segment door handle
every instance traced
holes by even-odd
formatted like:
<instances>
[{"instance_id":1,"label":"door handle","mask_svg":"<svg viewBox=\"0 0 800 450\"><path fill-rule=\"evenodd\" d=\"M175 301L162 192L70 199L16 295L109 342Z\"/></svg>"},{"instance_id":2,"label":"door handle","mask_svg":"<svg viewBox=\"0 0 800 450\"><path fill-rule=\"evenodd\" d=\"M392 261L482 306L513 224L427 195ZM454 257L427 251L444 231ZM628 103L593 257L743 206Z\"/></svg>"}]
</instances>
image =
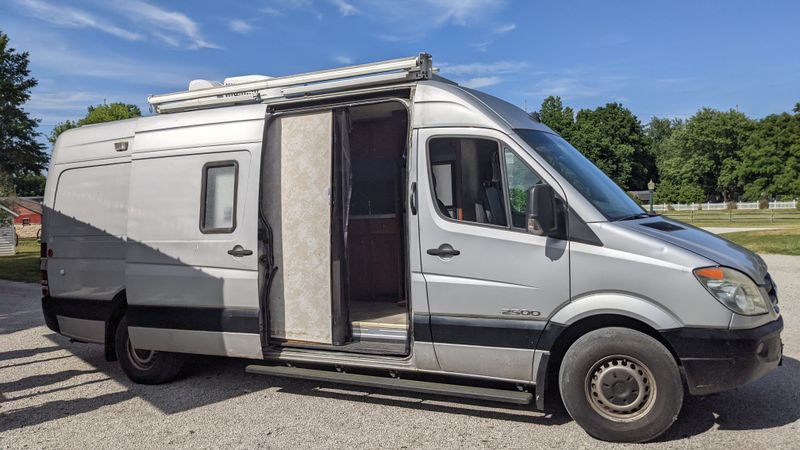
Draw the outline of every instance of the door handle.
<instances>
[{"instance_id":1,"label":"door handle","mask_svg":"<svg viewBox=\"0 0 800 450\"><path fill-rule=\"evenodd\" d=\"M415 215L417 214L418 195L417 190L417 185L416 181L411 183L411 188L410 207L412 214Z\"/></svg>"},{"instance_id":2,"label":"door handle","mask_svg":"<svg viewBox=\"0 0 800 450\"><path fill-rule=\"evenodd\" d=\"M453 248L450 244L444 243L439 246L438 248L434 249L428 249L427 252L428 255L443 257L449 257L456 256L460 255L460 251Z\"/></svg>"},{"instance_id":3,"label":"door handle","mask_svg":"<svg viewBox=\"0 0 800 450\"><path fill-rule=\"evenodd\" d=\"M232 249L227 251L228 254L233 256L236 257L248 256L253 254L253 252L254 251L245 249L240 245L235 245Z\"/></svg>"}]
</instances>

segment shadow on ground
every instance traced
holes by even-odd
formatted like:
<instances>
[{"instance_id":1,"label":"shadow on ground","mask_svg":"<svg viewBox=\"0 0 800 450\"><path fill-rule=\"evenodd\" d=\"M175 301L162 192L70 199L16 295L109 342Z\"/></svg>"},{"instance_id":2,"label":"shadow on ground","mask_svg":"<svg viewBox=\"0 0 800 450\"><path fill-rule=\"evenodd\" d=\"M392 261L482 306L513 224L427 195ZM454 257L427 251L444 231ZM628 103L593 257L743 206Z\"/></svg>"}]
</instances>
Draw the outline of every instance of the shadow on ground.
<instances>
[{"instance_id":1,"label":"shadow on ground","mask_svg":"<svg viewBox=\"0 0 800 450\"><path fill-rule=\"evenodd\" d=\"M57 334L48 334L47 338L55 345L35 349L19 349L0 354L2 368L41 364L43 370L49 370L55 365L61 366L61 360L76 356L89 366L77 370L74 366L50 373L33 375L11 382L0 383L0 398L4 403L93 384L116 382L108 391L116 391L89 398L83 397L67 400L58 400L12 410L0 415L0 432L39 424L91 411L135 398L143 399L166 414L175 414L240 396L268 389L276 389L279 394L332 398L349 401L500 420L516 421L538 425L561 425L571 420L562 409L550 414L537 413L525 406L494 404L466 399L458 399L442 396L424 396L379 389L369 389L284 378L247 374L244 369L255 361L213 357L196 357L189 360L180 379L167 385L155 386L138 385L129 381L116 362L106 362L101 346L74 343ZM14 360L36 356L43 353L45 358L32 361L15 362ZM103 377L86 381L81 377L90 376L96 378L99 373ZM7 395L20 391L33 391L22 395Z\"/></svg>"},{"instance_id":2,"label":"shadow on ground","mask_svg":"<svg viewBox=\"0 0 800 450\"><path fill-rule=\"evenodd\" d=\"M677 421L658 441L672 441L700 434L716 426L721 430L759 430L780 427L800 420L800 361L784 356L783 365L761 379L734 390L702 397L696 397L686 394L683 407Z\"/></svg>"},{"instance_id":3,"label":"shadow on ground","mask_svg":"<svg viewBox=\"0 0 800 450\"><path fill-rule=\"evenodd\" d=\"M246 374L243 368L254 361L209 357L197 357L190 360L181 379L168 385L148 386L133 384L125 376L115 362L105 362L101 346L72 343L60 336L51 334L46 337L54 344L36 349L22 349L0 353L0 362L12 362L2 367L41 363L61 365L61 361L53 361L66 357L78 357L90 367L81 369L70 368L52 373L32 375L13 382L0 383L3 403L97 383L117 382L111 392L94 397L51 401L39 405L13 410L0 415L0 431L21 428L91 411L139 397L166 414L178 413L244 395L272 388L280 394L333 398L340 400L420 410L542 425L561 425L571 420L561 405L554 401L549 414L532 413L529 407L500 405L477 401L434 396L420 396L377 389L364 389L316 382ZM753 430L779 427L800 420L800 361L786 357L782 366L764 378L734 391L703 397L686 396L683 409L676 423L659 441L671 441L700 434L716 426L724 430ZM30 357L45 354L45 359L13 363L15 359ZM7 393L24 390L34 393L8 398ZM102 378L86 381L81 376L103 374Z\"/></svg>"}]
</instances>

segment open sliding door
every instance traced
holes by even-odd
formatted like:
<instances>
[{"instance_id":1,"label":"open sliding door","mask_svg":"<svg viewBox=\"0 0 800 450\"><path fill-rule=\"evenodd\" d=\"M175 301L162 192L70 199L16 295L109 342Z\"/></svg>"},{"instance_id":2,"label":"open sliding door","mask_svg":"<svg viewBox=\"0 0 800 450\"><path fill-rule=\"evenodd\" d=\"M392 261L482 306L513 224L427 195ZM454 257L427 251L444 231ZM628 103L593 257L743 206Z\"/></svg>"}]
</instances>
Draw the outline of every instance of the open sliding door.
<instances>
[{"instance_id":1,"label":"open sliding door","mask_svg":"<svg viewBox=\"0 0 800 450\"><path fill-rule=\"evenodd\" d=\"M340 305L340 296L332 296L332 272L336 271L332 263L332 177L334 146L333 115L331 111L275 116L269 123L262 177L262 211L272 230L272 256L276 270L267 298L270 339L286 343L334 345L340 343L347 329L346 312Z\"/></svg>"}]
</instances>

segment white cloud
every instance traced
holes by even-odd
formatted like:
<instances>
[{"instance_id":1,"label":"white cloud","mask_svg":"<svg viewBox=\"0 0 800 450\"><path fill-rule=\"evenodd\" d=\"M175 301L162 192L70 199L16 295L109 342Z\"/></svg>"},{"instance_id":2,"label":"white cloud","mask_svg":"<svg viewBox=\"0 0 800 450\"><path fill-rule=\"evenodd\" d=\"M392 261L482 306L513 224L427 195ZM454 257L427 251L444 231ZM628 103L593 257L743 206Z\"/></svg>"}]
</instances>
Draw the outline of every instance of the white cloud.
<instances>
[{"instance_id":1,"label":"white cloud","mask_svg":"<svg viewBox=\"0 0 800 450\"><path fill-rule=\"evenodd\" d=\"M495 0L427 0L426 2L439 12L436 20L440 23L452 22L458 25L466 25L471 22L484 19L487 15L495 10L499 7L503 6L504 2Z\"/></svg>"},{"instance_id":2,"label":"white cloud","mask_svg":"<svg viewBox=\"0 0 800 450\"><path fill-rule=\"evenodd\" d=\"M502 0L408 0L400 2L393 0L361 0L357 5L365 16L376 22L386 24L385 29L391 31L378 34L376 38L390 42L415 42L423 40L429 32L450 25L467 27L480 26L482 34L495 34L494 29L497 24L493 23L498 11L505 7L506 1Z\"/></svg>"},{"instance_id":3,"label":"white cloud","mask_svg":"<svg viewBox=\"0 0 800 450\"><path fill-rule=\"evenodd\" d=\"M254 29L252 25L246 21L239 19L233 19L228 22L229 29L234 32L242 34L246 34L250 33Z\"/></svg>"},{"instance_id":4,"label":"white cloud","mask_svg":"<svg viewBox=\"0 0 800 450\"><path fill-rule=\"evenodd\" d=\"M421 40L424 36L424 34L419 32L415 32L411 33L395 34L380 33L375 35L376 38L387 42L399 43L400 42L404 43L415 42Z\"/></svg>"},{"instance_id":5,"label":"white cloud","mask_svg":"<svg viewBox=\"0 0 800 450\"><path fill-rule=\"evenodd\" d=\"M100 18L86 11L79 9L61 5L55 5L44 1L36 0L17 0L17 3L25 9L27 14L44 21L57 25L73 28L90 28L98 30L126 40L133 41L144 38L141 34L131 31L115 25L105 18Z\"/></svg>"},{"instance_id":6,"label":"white cloud","mask_svg":"<svg viewBox=\"0 0 800 450\"><path fill-rule=\"evenodd\" d=\"M193 78L221 78L215 70L149 59L136 59L105 52L86 53L79 48L66 45L59 35L47 34L38 39L28 41L23 49L30 52L31 66L35 73L46 73L48 77L56 79L63 77L95 78L105 80L115 80L141 86L160 89L182 89Z\"/></svg>"},{"instance_id":7,"label":"white cloud","mask_svg":"<svg viewBox=\"0 0 800 450\"><path fill-rule=\"evenodd\" d=\"M138 24L143 30L171 46L180 46L192 49L203 48L220 48L203 38L198 24L186 15L180 12L164 9L158 6L139 0L129 0L125 2L109 4L107 5Z\"/></svg>"},{"instance_id":8,"label":"white cloud","mask_svg":"<svg viewBox=\"0 0 800 450\"><path fill-rule=\"evenodd\" d=\"M626 76L606 75L601 75L585 72L578 73L572 72L559 76L544 78L536 82L533 89L527 95L540 96L556 95L566 99L606 96L611 96L620 91L625 87L630 78Z\"/></svg>"},{"instance_id":9,"label":"white cloud","mask_svg":"<svg viewBox=\"0 0 800 450\"><path fill-rule=\"evenodd\" d=\"M468 88L478 89L484 87L495 85L501 82L502 78L498 76L489 76L485 77L476 77L468 79L459 83L460 84Z\"/></svg>"},{"instance_id":10,"label":"white cloud","mask_svg":"<svg viewBox=\"0 0 800 450\"><path fill-rule=\"evenodd\" d=\"M480 76L506 74L520 72L527 69L529 65L528 63L519 61L497 61L499 62L483 63L478 62L465 64L455 64L443 63L437 65L443 75L461 76L480 75Z\"/></svg>"},{"instance_id":11,"label":"white cloud","mask_svg":"<svg viewBox=\"0 0 800 450\"><path fill-rule=\"evenodd\" d=\"M515 30L516 28L516 24L505 24L507 25L502 25L498 27L493 31L498 34L504 34Z\"/></svg>"},{"instance_id":12,"label":"white cloud","mask_svg":"<svg viewBox=\"0 0 800 450\"><path fill-rule=\"evenodd\" d=\"M30 68L39 80L39 85L33 89L31 98L24 107L36 118L41 119L40 130L47 133L47 128L67 119L76 119L85 115L87 106L106 102L121 102L137 104L144 114L148 107L147 98L149 94L172 92L186 89L190 80L199 78L220 79L226 75L217 67L208 67L155 58L151 55L127 56L110 49L92 49L84 45L71 44L65 32L43 28L32 21L10 24L5 31L14 36L20 36L15 41L15 47L20 51L30 52Z\"/></svg>"},{"instance_id":13,"label":"white cloud","mask_svg":"<svg viewBox=\"0 0 800 450\"><path fill-rule=\"evenodd\" d=\"M194 49L201 48L219 48L203 38L198 24L186 15L176 11L168 10L141 0L129 0L125 2L110 2L101 4L107 10L102 16L97 12L88 12L84 10L40 0L15 0L27 14L47 22L69 28L92 28L129 41L143 40L147 37L154 38L170 46ZM127 23L128 26L118 25L114 23ZM107 13L111 12L112 18Z\"/></svg>"},{"instance_id":14,"label":"white cloud","mask_svg":"<svg viewBox=\"0 0 800 450\"><path fill-rule=\"evenodd\" d=\"M493 33L489 38L483 41L469 44L469 46L481 52L486 52L491 45L501 36L511 32L516 29L516 24L511 23L499 26L494 28Z\"/></svg>"},{"instance_id":15,"label":"white cloud","mask_svg":"<svg viewBox=\"0 0 800 450\"><path fill-rule=\"evenodd\" d=\"M352 65L354 62L354 58L350 56L334 56L333 59L336 62L340 64L347 65Z\"/></svg>"},{"instance_id":16,"label":"white cloud","mask_svg":"<svg viewBox=\"0 0 800 450\"><path fill-rule=\"evenodd\" d=\"M283 16L284 14L280 11L274 8L270 7L266 7L259 9L259 13L260 12L268 16Z\"/></svg>"},{"instance_id":17,"label":"white cloud","mask_svg":"<svg viewBox=\"0 0 800 450\"><path fill-rule=\"evenodd\" d=\"M317 6L317 3L313 0L274 0L274 3L280 3L283 10L289 9L304 12L310 14L318 20L323 20L323 15ZM284 14L279 10L271 7L266 9L277 11L280 15Z\"/></svg>"},{"instance_id":18,"label":"white cloud","mask_svg":"<svg viewBox=\"0 0 800 450\"><path fill-rule=\"evenodd\" d=\"M32 92L30 101L24 105L24 109L36 118L41 120L42 126L52 126L67 119L74 120L84 115L88 106L102 103L113 98L111 101L122 101L128 103L132 102L118 97L108 97L108 93L90 92L86 91L66 92L55 90L51 86L45 89L37 88ZM138 104L144 99L139 98Z\"/></svg>"},{"instance_id":19,"label":"white cloud","mask_svg":"<svg viewBox=\"0 0 800 450\"><path fill-rule=\"evenodd\" d=\"M337 7L339 11L342 16L348 16L361 14L361 11L350 3L349 3L344 0L330 0L330 3Z\"/></svg>"},{"instance_id":20,"label":"white cloud","mask_svg":"<svg viewBox=\"0 0 800 450\"><path fill-rule=\"evenodd\" d=\"M446 77L451 77L460 84L469 88L483 88L501 83L504 79L499 75L519 73L526 70L530 67L528 63L519 61L498 61L494 62L478 62L462 64L457 64L443 63L438 66L442 75Z\"/></svg>"}]
</instances>

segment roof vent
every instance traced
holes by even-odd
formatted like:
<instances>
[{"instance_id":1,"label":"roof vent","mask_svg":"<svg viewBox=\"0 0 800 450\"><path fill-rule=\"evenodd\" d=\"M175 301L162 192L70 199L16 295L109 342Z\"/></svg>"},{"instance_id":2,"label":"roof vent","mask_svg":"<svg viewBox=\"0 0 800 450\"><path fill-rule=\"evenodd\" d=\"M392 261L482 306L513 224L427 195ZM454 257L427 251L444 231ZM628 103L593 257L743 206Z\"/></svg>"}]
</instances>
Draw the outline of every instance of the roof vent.
<instances>
[{"instance_id":1,"label":"roof vent","mask_svg":"<svg viewBox=\"0 0 800 450\"><path fill-rule=\"evenodd\" d=\"M197 80L192 80L189 84L188 90L191 91L205 89L222 86L222 84L216 81L211 80L195 79Z\"/></svg>"}]
</instances>

